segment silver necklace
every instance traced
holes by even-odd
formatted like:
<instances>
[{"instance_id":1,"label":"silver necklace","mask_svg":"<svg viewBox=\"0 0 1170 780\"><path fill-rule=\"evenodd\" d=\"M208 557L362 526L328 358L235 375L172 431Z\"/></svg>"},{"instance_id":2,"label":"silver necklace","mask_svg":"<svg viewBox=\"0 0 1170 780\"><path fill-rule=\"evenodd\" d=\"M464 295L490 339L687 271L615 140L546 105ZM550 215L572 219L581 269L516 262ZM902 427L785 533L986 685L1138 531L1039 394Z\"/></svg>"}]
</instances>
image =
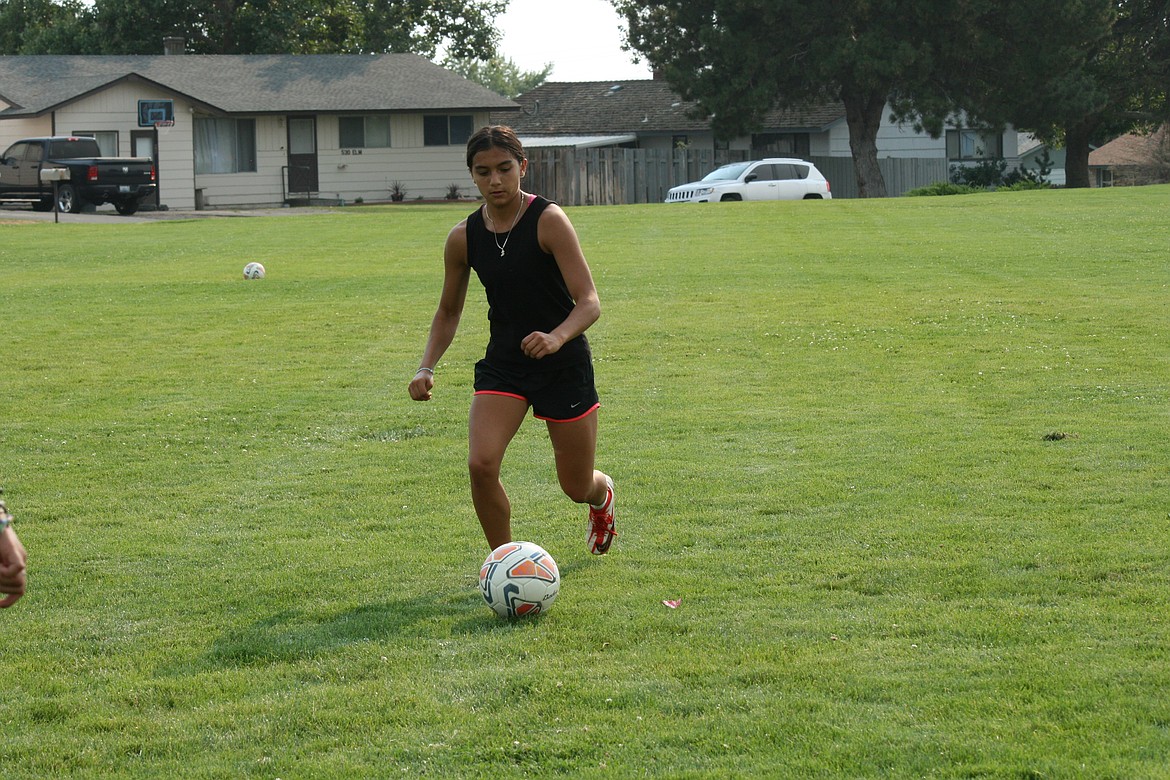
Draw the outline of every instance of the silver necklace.
<instances>
[{"instance_id":1,"label":"silver necklace","mask_svg":"<svg viewBox=\"0 0 1170 780\"><path fill-rule=\"evenodd\" d=\"M487 211L486 206L484 212L488 219L492 224L492 232L493 240L499 250L501 257L505 256L505 249L508 242L524 206L522 191L520 194L521 201L511 226L502 244L498 241L498 235L495 230L496 224Z\"/></svg>"}]
</instances>

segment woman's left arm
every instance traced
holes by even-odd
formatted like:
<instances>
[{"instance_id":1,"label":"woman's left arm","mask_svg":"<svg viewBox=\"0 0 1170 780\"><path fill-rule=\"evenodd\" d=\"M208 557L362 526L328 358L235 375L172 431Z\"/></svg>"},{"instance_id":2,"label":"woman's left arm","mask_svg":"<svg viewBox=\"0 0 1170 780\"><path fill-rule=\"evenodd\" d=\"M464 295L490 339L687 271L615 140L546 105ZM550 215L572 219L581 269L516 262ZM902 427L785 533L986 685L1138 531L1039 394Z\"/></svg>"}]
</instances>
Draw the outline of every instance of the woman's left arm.
<instances>
[{"instance_id":1,"label":"woman's left arm","mask_svg":"<svg viewBox=\"0 0 1170 780\"><path fill-rule=\"evenodd\" d=\"M564 211L557 204L550 204L541 215L538 224L538 240L542 249L554 256L575 305L565 320L550 333L534 332L524 339L521 346L527 356L538 359L557 352L565 343L582 334L600 317L600 301L590 270L574 228Z\"/></svg>"}]
</instances>

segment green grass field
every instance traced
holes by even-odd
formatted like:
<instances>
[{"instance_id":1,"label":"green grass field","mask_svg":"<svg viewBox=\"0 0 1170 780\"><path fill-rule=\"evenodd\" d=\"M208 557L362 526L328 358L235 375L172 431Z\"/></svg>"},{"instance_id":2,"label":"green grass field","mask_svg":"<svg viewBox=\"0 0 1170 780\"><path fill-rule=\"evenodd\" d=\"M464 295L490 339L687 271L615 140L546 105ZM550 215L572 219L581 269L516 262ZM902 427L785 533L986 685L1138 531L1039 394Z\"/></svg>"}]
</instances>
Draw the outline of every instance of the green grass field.
<instances>
[{"instance_id":1,"label":"green grass field","mask_svg":"<svg viewBox=\"0 0 1170 780\"><path fill-rule=\"evenodd\" d=\"M482 602L475 579L487 549L470 504L464 464L471 370L487 339L484 300L474 281L460 335L439 366L435 400L413 404L406 394L438 296L444 234L471 206L352 207L321 215L108 225L0 224L0 480L31 558L28 596L0 617L0 777L9 778L767 777L1170 778L1170 351L1170 187L883 200L570 209L602 296L603 318L591 331L602 401L599 465L617 478L620 537L604 559L586 554L584 512L559 494L543 425L527 422L504 463L517 537L541 543L560 563L564 585L554 609L534 621L502 622ZM245 283L240 270L251 259L267 265L268 279Z\"/></svg>"}]
</instances>

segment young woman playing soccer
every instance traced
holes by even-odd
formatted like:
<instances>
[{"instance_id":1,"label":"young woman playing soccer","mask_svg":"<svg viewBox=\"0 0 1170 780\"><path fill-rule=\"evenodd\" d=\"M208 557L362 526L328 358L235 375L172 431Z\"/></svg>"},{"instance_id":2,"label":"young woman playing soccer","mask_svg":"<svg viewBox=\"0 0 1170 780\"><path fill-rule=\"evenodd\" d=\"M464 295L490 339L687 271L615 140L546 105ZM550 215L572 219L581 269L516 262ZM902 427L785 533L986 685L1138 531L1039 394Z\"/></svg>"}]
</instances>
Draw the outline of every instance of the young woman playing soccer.
<instances>
[{"instance_id":1,"label":"young woman playing soccer","mask_svg":"<svg viewBox=\"0 0 1170 780\"><path fill-rule=\"evenodd\" d=\"M451 229L444 247L444 283L420 366L408 389L413 400L428 401L435 381L434 367L454 338L465 302L472 269L485 287L491 333L485 357L476 364L469 423L469 465L472 500L490 549L512 540L510 503L499 477L506 450L531 406L535 417L546 421L560 486L572 501L590 504L587 544L591 553L606 554L615 535L613 479L594 468L598 428L598 400L589 345L584 333L600 316L599 297L575 231L563 210L549 200L523 192L520 185L528 164L522 145L510 127L493 126L480 129L467 142L467 165L485 204Z\"/></svg>"}]
</instances>

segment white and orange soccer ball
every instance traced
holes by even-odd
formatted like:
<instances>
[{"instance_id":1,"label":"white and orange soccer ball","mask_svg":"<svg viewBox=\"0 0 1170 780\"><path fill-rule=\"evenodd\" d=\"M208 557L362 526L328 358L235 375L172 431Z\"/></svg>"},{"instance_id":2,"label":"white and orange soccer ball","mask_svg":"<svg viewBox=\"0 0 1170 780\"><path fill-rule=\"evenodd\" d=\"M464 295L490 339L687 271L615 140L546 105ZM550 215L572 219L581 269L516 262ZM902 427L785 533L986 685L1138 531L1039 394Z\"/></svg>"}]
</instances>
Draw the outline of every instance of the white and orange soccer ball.
<instances>
[{"instance_id":1,"label":"white and orange soccer ball","mask_svg":"<svg viewBox=\"0 0 1170 780\"><path fill-rule=\"evenodd\" d=\"M479 581L482 594L487 604L500 616L511 618L537 615L548 610L559 593L560 579L558 567L551 555L541 547L531 542L511 542L500 546L490 553L481 567Z\"/></svg>"}]
</instances>

